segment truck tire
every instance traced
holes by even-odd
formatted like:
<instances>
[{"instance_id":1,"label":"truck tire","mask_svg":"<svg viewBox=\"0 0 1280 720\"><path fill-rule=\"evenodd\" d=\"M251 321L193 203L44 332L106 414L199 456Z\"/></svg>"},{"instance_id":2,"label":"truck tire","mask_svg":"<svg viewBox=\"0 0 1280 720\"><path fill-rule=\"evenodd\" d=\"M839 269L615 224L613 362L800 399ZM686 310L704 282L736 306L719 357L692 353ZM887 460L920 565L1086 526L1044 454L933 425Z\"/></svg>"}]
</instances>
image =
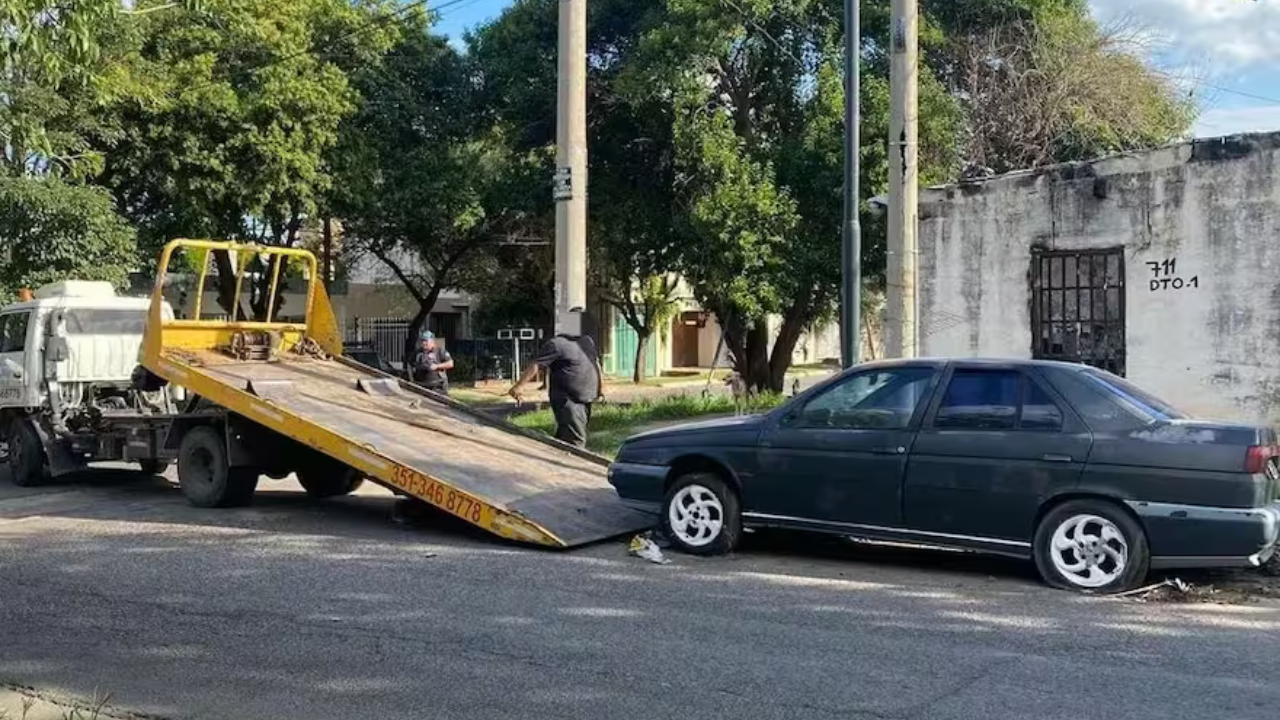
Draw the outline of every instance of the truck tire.
<instances>
[{"instance_id":1,"label":"truck tire","mask_svg":"<svg viewBox=\"0 0 1280 720\"><path fill-rule=\"evenodd\" d=\"M354 469L336 462L322 462L298 469L296 477L311 498L322 499L351 494L364 483L364 477Z\"/></svg>"},{"instance_id":2,"label":"truck tire","mask_svg":"<svg viewBox=\"0 0 1280 720\"><path fill-rule=\"evenodd\" d=\"M29 418L22 417L13 420L10 426L8 462L10 467L12 482L19 487L35 487L47 481L51 477L44 448L38 433Z\"/></svg>"},{"instance_id":3,"label":"truck tire","mask_svg":"<svg viewBox=\"0 0 1280 720\"><path fill-rule=\"evenodd\" d=\"M194 427L185 434L180 444L178 459L178 479L182 491L192 505L206 508L242 506L251 502L258 480L257 469L229 467L225 441L221 432L210 426Z\"/></svg>"}]
</instances>

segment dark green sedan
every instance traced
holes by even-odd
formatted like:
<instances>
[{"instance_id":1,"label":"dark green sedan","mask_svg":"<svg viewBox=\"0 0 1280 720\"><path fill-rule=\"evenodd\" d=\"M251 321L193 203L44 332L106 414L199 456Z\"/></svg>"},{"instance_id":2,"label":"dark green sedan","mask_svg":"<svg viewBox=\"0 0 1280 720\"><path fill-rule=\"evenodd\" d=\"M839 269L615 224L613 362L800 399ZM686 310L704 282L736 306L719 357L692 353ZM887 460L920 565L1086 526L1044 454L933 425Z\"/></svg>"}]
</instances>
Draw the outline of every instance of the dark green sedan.
<instances>
[{"instance_id":1,"label":"dark green sedan","mask_svg":"<svg viewBox=\"0 0 1280 720\"><path fill-rule=\"evenodd\" d=\"M667 536L683 551L705 555L731 552L745 527L779 527L999 554L1034 560L1044 579L1053 586L1088 592L1117 592L1137 586L1152 568L1258 566L1271 558L1280 532L1280 477L1276 434L1271 429L1190 419L1164 402L1117 376L1090 367L1037 361L913 360L859 365L765 415L730 418L655 431L628 439L610 470L610 481L628 504L658 513Z\"/></svg>"}]
</instances>

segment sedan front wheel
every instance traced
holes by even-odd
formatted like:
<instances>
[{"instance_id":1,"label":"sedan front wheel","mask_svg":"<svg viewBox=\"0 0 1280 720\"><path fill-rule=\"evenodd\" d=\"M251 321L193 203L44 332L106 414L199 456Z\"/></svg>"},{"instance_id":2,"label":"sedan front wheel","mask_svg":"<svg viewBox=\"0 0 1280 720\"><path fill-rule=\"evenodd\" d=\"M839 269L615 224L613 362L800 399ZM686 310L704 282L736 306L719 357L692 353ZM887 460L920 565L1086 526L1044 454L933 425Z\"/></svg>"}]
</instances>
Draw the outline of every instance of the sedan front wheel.
<instances>
[{"instance_id":1,"label":"sedan front wheel","mask_svg":"<svg viewBox=\"0 0 1280 720\"><path fill-rule=\"evenodd\" d=\"M1149 565L1149 552L1145 534L1136 520L1112 503L1092 500L1070 501L1051 510L1040 523L1035 536L1035 558L1038 570L1047 583L1055 587L1082 592L1104 594L1119 592L1136 587L1146 576Z\"/></svg>"},{"instance_id":2,"label":"sedan front wheel","mask_svg":"<svg viewBox=\"0 0 1280 720\"><path fill-rule=\"evenodd\" d=\"M662 520L663 528L667 535L680 550L693 554L708 556L728 553L734 549L741 533L741 516L738 496L719 476L708 473L695 473L679 477L668 491L663 505Z\"/></svg>"}]
</instances>

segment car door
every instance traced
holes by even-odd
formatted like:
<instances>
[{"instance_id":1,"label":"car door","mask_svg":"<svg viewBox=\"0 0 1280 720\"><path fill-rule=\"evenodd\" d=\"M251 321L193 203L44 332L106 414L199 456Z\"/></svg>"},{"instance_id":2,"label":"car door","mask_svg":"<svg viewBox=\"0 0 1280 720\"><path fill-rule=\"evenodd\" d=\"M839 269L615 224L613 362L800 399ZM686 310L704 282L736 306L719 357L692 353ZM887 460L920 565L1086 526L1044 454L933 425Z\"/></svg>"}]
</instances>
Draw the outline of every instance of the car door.
<instances>
[{"instance_id":1,"label":"car door","mask_svg":"<svg viewBox=\"0 0 1280 720\"><path fill-rule=\"evenodd\" d=\"M775 522L813 521L848 524L897 525L901 520L901 484L912 439L941 369L937 366L923 364L869 369L855 373L788 410L762 433L757 477L752 480L747 499L747 512Z\"/></svg>"},{"instance_id":2,"label":"car door","mask_svg":"<svg viewBox=\"0 0 1280 720\"><path fill-rule=\"evenodd\" d=\"M31 311L17 311L0 315L0 400L9 405L23 404L27 379L28 366L25 349Z\"/></svg>"},{"instance_id":3,"label":"car door","mask_svg":"<svg viewBox=\"0 0 1280 720\"><path fill-rule=\"evenodd\" d=\"M929 533L1024 542L1031 540L1035 515L1044 499L1078 484L1092 441L1087 428L1063 399L1034 373L1023 367L958 366L953 367L928 411L912 449L904 485L904 514L908 528Z\"/></svg>"}]
</instances>

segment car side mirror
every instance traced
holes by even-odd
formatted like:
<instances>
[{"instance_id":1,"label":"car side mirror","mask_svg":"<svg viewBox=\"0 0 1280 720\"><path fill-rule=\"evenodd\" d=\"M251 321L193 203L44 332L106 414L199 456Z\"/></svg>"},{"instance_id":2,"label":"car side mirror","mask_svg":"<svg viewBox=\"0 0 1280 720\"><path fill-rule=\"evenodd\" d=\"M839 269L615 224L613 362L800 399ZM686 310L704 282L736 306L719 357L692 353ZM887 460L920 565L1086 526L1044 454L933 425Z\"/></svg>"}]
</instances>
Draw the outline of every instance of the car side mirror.
<instances>
[{"instance_id":1,"label":"car side mirror","mask_svg":"<svg viewBox=\"0 0 1280 720\"><path fill-rule=\"evenodd\" d=\"M48 339L46 343L46 360L53 362L61 362L66 361L69 357L69 346L66 337L55 336Z\"/></svg>"}]
</instances>

